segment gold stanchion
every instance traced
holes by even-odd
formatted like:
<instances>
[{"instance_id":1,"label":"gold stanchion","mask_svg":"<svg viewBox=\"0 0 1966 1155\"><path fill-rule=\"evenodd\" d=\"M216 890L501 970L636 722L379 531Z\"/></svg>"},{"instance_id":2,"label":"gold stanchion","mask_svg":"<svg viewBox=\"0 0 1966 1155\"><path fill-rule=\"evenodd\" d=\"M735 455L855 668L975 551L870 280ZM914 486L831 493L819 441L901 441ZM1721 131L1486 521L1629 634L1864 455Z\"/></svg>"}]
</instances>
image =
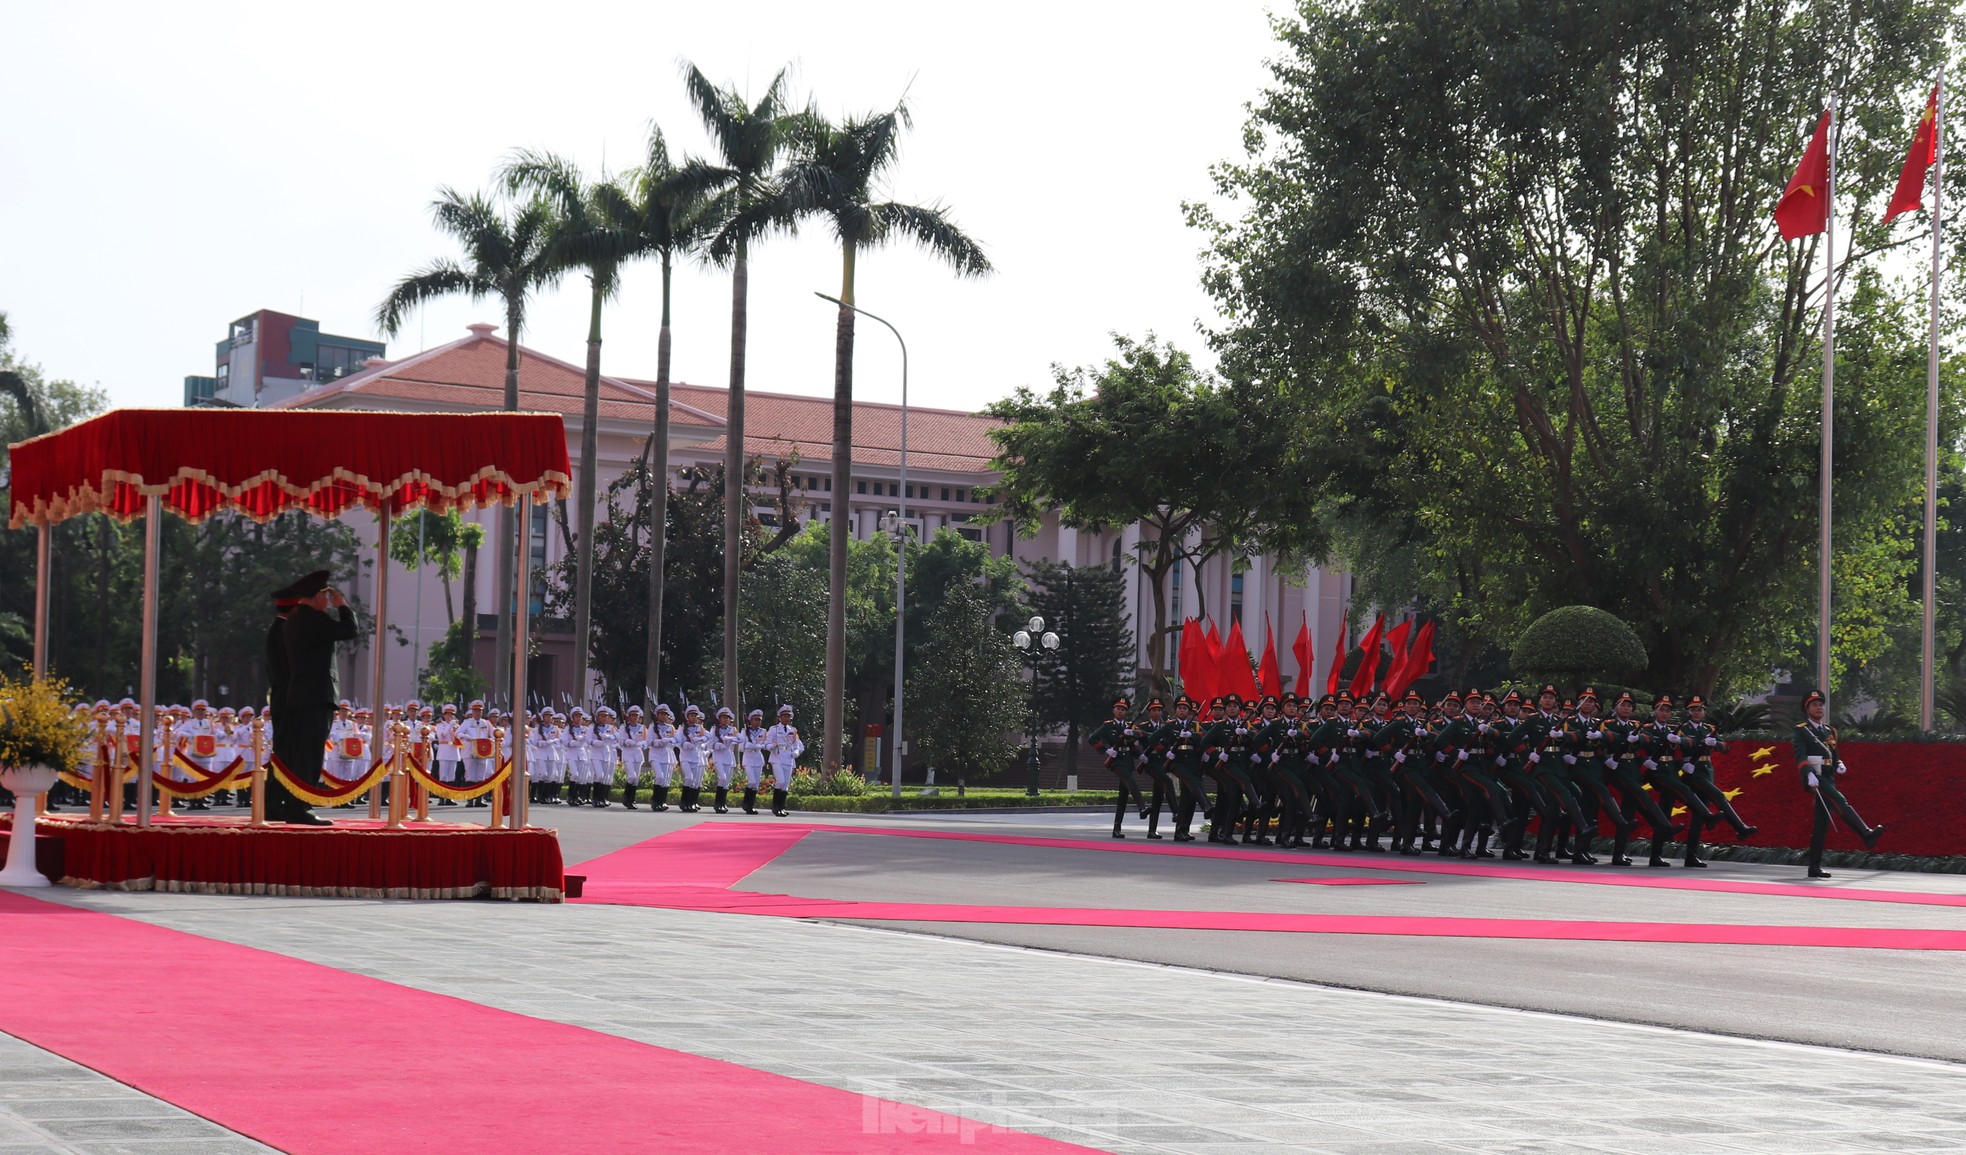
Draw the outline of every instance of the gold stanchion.
<instances>
[{"instance_id":1,"label":"gold stanchion","mask_svg":"<svg viewBox=\"0 0 1966 1155\"><path fill-rule=\"evenodd\" d=\"M413 755L428 773L432 766L432 745L433 727L419 723L416 729L417 739L412 748ZM419 782L413 781L414 821L427 822L429 818L429 790Z\"/></svg>"},{"instance_id":2,"label":"gold stanchion","mask_svg":"<svg viewBox=\"0 0 1966 1155\"><path fill-rule=\"evenodd\" d=\"M408 755L407 742L410 727L399 719L390 721L388 728L390 735L390 772L389 781L390 791L387 827L393 829L401 826L408 808L409 783L406 768Z\"/></svg>"},{"instance_id":3,"label":"gold stanchion","mask_svg":"<svg viewBox=\"0 0 1966 1155\"><path fill-rule=\"evenodd\" d=\"M120 776L115 775L116 760L109 733L109 726L106 713L95 716L94 739L96 755L90 793L90 823L101 823L105 812L107 783L114 777L120 790Z\"/></svg>"},{"instance_id":4,"label":"gold stanchion","mask_svg":"<svg viewBox=\"0 0 1966 1155\"><path fill-rule=\"evenodd\" d=\"M498 829L502 826L505 810L503 789L493 788L490 792L490 828ZM491 764L493 768L491 776L495 779L503 763L503 746L502 735L498 727L494 725L492 729L493 756Z\"/></svg>"},{"instance_id":5,"label":"gold stanchion","mask_svg":"<svg viewBox=\"0 0 1966 1155\"><path fill-rule=\"evenodd\" d=\"M174 719L168 710L159 710L162 740L160 748L162 755L159 760L163 779L171 782L175 767ZM158 787L156 817L170 815L175 795L168 788Z\"/></svg>"},{"instance_id":6,"label":"gold stanchion","mask_svg":"<svg viewBox=\"0 0 1966 1155\"><path fill-rule=\"evenodd\" d=\"M128 763L129 754L127 744L127 719L118 718L115 725L114 740L111 762L111 773L107 784L108 796L108 807L107 820L113 824L121 824L124 808L124 787L123 779Z\"/></svg>"},{"instance_id":7,"label":"gold stanchion","mask_svg":"<svg viewBox=\"0 0 1966 1155\"><path fill-rule=\"evenodd\" d=\"M250 736L253 764L251 770L252 789L249 825L256 827L265 825L265 800L268 775L268 763L264 734L264 720L257 712L251 724Z\"/></svg>"}]
</instances>

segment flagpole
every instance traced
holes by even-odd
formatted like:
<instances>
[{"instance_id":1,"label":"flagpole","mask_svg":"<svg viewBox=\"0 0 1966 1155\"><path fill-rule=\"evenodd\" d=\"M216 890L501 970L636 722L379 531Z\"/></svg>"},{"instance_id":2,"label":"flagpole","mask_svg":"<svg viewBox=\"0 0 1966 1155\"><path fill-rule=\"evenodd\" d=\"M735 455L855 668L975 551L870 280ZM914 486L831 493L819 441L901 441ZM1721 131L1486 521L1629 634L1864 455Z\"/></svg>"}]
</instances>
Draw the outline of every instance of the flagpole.
<instances>
[{"instance_id":1,"label":"flagpole","mask_svg":"<svg viewBox=\"0 0 1966 1155\"><path fill-rule=\"evenodd\" d=\"M1819 506L1819 602L1817 688L1824 696L1827 711L1831 671L1832 531L1831 512L1832 500L1834 338L1836 271L1834 213L1837 131L1834 95L1828 101L1827 179L1825 193L1826 245L1829 257L1825 288Z\"/></svg>"},{"instance_id":2,"label":"flagpole","mask_svg":"<svg viewBox=\"0 0 1966 1155\"><path fill-rule=\"evenodd\" d=\"M1939 369L1939 325L1942 213L1943 207L1943 130L1945 102L1944 74L1942 66L1938 76L1933 120L1932 211L1932 261L1930 295L1925 496L1923 548L1923 594L1920 729L1931 732L1935 723L1935 598Z\"/></svg>"}]
</instances>

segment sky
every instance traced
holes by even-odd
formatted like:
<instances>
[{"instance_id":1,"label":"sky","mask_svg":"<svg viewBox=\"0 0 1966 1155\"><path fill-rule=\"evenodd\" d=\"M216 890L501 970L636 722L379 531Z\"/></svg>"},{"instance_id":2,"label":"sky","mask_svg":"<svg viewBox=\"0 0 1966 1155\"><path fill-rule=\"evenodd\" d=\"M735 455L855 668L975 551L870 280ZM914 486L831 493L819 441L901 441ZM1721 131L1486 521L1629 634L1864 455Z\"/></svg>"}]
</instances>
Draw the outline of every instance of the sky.
<instances>
[{"instance_id":1,"label":"sky","mask_svg":"<svg viewBox=\"0 0 1966 1155\"><path fill-rule=\"evenodd\" d=\"M968 410L1051 378L1050 366L1096 364L1111 352L1109 333L1158 333L1207 360L1200 331L1218 319L1198 280L1204 237L1184 224L1182 202L1210 199L1209 165L1240 157L1246 106L1266 85L1272 2L1226 0L1200 7L1083 1L941 5L903 2L610 5L565 1L543 4L8 4L0 90L0 311L9 314L17 352L55 376L103 386L114 405L179 405L183 376L213 373L213 348L233 320L262 307L317 318L325 332L373 337L373 309L398 278L456 250L433 226L427 209L438 187L488 188L495 165L515 148L554 149L594 172L632 167L653 122L681 154L709 147L680 82L681 60L756 97L780 67L792 66L792 91L833 117L888 108L904 93L915 120L886 195L907 203L939 203L985 248L997 272L968 281L905 243L860 258L857 302L894 323L909 343L912 404ZM835 310L811 294L839 292L840 254L821 224L753 249L747 382L752 389L831 395ZM728 384L730 285L727 272L690 266L675 277L674 378L703 385ZM660 280L649 264L631 270L604 320L603 372L653 379ZM574 279L532 305L525 344L578 365L585 361L586 283ZM388 344L392 360L462 337L469 322L503 323L496 303L456 300L421 309ZM856 396L876 402L900 399L900 356L886 330L863 324L856 344Z\"/></svg>"}]
</instances>

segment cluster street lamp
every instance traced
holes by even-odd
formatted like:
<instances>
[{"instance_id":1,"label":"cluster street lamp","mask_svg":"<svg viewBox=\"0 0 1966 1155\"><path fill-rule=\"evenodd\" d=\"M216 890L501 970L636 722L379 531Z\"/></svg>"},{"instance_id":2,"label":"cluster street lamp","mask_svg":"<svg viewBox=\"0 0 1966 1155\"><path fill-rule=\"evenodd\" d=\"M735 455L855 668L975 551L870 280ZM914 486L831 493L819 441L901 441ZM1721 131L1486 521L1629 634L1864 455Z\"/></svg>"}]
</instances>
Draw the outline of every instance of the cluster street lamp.
<instances>
[{"instance_id":1,"label":"cluster street lamp","mask_svg":"<svg viewBox=\"0 0 1966 1155\"><path fill-rule=\"evenodd\" d=\"M1029 757L1027 795L1034 798L1039 795L1039 770L1038 739L1041 726L1037 708L1036 687L1037 668L1046 653L1057 651L1060 645L1059 634L1045 629L1045 619L1035 615L1026 624L1027 628L1018 630L1011 639L1030 666L1031 676L1028 719Z\"/></svg>"}]
</instances>

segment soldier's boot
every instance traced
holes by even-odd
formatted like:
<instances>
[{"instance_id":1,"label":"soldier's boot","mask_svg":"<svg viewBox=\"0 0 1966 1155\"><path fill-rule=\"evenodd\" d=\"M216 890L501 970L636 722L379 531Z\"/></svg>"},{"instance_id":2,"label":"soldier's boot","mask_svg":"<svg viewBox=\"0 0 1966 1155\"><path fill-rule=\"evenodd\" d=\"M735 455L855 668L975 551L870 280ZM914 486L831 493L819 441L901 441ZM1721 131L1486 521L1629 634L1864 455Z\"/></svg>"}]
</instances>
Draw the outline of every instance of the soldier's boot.
<instances>
[{"instance_id":1,"label":"soldier's boot","mask_svg":"<svg viewBox=\"0 0 1966 1155\"><path fill-rule=\"evenodd\" d=\"M582 784L569 780L564 785L564 804L571 807L583 805L582 798Z\"/></svg>"},{"instance_id":2,"label":"soldier's boot","mask_svg":"<svg viewBox=\"0 0 1966 1155\"><path fill-rule=\"evenodd\" d=\"M670 787L663 785L653 785L651 792L651 802L650 809L654 812L663 812L668 810L667 800Z\"/></svg>"},{"instance_id":3,"label":"soldier's boot","mask_svg":"<svg viewBox=\"0 0 1966 1155\"><path fill-rule=\"evenodd\" d=\"M699 810L698 800L700 795L700 788L684 786L682 790L680 809L687 813L693 813Z\"/></svg>"},{"instance_id":4,"label":"soldier's boot","mask_svg":"<svg viewBox=\"0 0 1966 1155\"><path fill-rule=\"evenodd\" d=\"M631 810L637 809L634 801L638 786L637 782L631 778L625 784L623 802L624 808Z\"/></svg>"},{"instance_id":5,"label":"soldier's boot","mask_svg":"<svg viewBox=\"0 0 1966 1155\"><path fill-rule=\"evenodd\" d=\"M758 793L756 789L747 787L743 792L742 799L742 809L744 813L754 816L757 812L755 807Z\"/></svg>"},{"instance_id":6,"label":"soldier's boot","mask_svg":"<svg viewBox=\"0 0 1966 1155\"><path fill-rule=\"evenodd\" d=\"M1111 837L1115 839L1124 839L1125 835L1122 829L1123 820L1128 808L1129 800L1123 789L1116 804L1113 819L1113 827Z\"/></svg>"},{"instance_id":7,"label":"soldier's boot","mask_svg":"<svg viewBox=\"0 0 1966 1155\"><path fill-rule=\"evenodd\" d=\"M727 787L720 786L716 788L714 799L714 812L718 814L724 814L728 812L728 797L729 791Z\"/></svg>"},{"instance_id":8,"label":"soldier's boot","mask_svg":"<svg viewBox=\"0 0 1966 1155\"><path fill-rule=\"evenodd\" d=\"M1477 847L1472 857L1481 858L1496 858L1496 853L1488 848L1493 829L1485 824L1477 828Z\"/></svg>"},{"instance_id":9,"label":"soldier's boot","mask_svg":"<svg viewBox=\"0 0 1966 1155\"><path fill-rule=\"evenodd\" d=\"M1627 854L1632 827L1628 825L1620 825L1615 828L1612 856L1612 864L1616 866L1632 866L1636 863Z\"/></svg>"},{"instance_id":10,"label":"soldier's boot","mask_svg":"<svg viewBox=\"0 0 1966 1155\"><path fill-rule=\"evenodd\" d=\"M787 791L780 789L773 789L773 812L775 816L782 817L789 816L786 807Z\"/></svg>"},{"instance_id":11,"label":"soldier's boot","mask_svg":"<svg viewBox=\"0 0 1966 1155\"><path fill-rule=\"evenodd\" d=\"M598 808L608 808L611 804L611 798L612 784L607 782L592 783L590 799L593 805Z\"/></svg>"},{"instance_id":12,"label":"soldier's boot","mask_svg":"<svg viewBox=\"0 0 1966 1155\"><path fill-rule=\"evenodd\" d=\"M1146 839L1155 840L1162 840L1164 836L1158 832L1158 824L1160 819L1162 807L1162 800L1157 794L1150 809L1145 812L1147 823Z\"/></svg>"}]
</instances>

